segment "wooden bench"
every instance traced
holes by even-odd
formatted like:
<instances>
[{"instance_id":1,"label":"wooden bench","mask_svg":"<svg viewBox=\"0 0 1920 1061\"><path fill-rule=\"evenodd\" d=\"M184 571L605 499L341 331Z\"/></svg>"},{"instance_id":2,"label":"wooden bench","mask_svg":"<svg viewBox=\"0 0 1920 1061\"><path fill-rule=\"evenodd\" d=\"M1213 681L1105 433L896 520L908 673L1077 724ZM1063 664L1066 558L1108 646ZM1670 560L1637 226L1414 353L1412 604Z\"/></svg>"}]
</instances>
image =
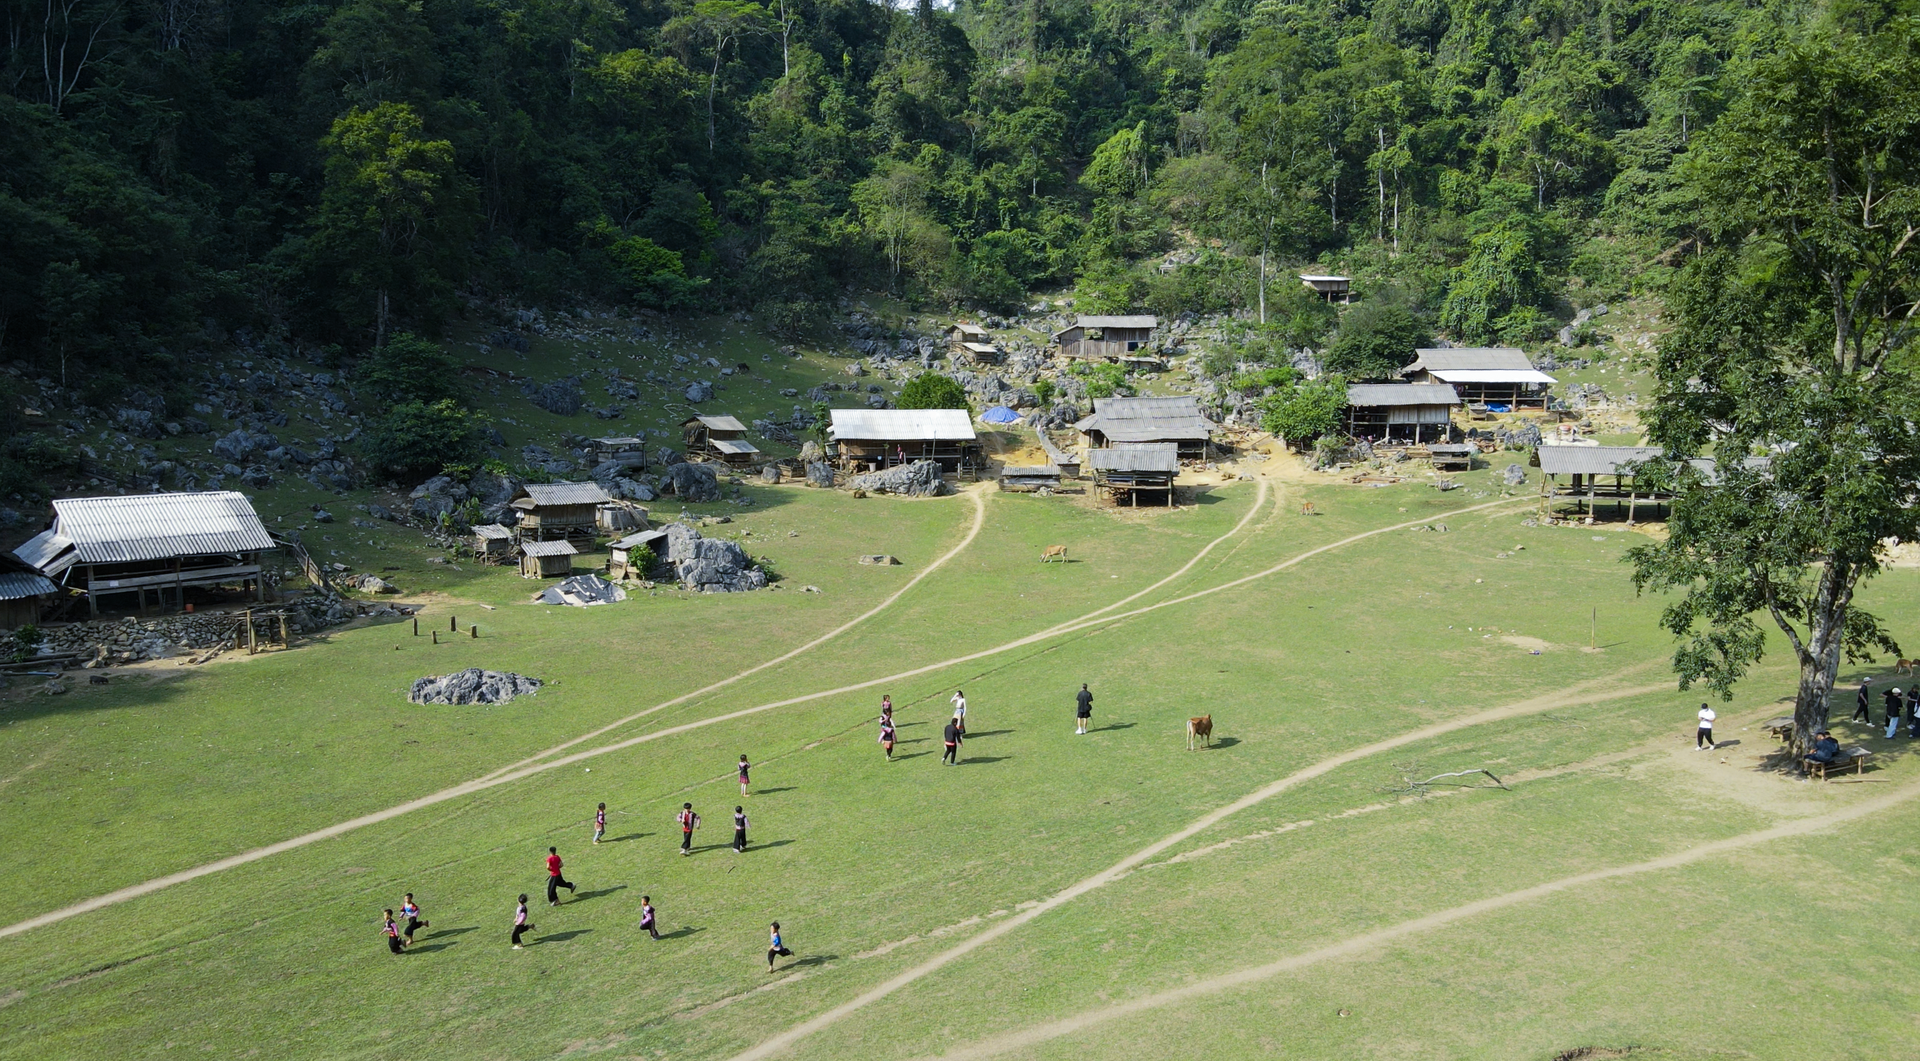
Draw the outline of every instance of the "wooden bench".
<instances>
[{"instance_id":1,"label":"wooden bench","mask_svg":"<svg viewBox=\"0 0 1920 1061\"><path fill-rule=\"evenodd\" d=\"M1803 760L1804 767L1808 775L1825 781L1831 774L1851 771L1857 774L1863 773L1865 763L1872 757L1872 752L1864 747L1843 748L1836 756L1832 762L1824 763L1812 760Z\"/></svg>"}]
</instances>

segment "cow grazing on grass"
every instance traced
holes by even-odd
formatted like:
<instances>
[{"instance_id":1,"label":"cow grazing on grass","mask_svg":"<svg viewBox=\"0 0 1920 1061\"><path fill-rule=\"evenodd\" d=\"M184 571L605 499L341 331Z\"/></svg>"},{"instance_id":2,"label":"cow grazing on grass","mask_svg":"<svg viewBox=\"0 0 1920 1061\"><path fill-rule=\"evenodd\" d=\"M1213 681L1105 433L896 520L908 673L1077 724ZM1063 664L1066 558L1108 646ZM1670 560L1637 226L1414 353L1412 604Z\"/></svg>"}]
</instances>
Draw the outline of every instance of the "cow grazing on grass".
<instances>
[{"instance_id":1,"label":"cow grazing on grass","mask_svg":"<svg viewBox=\"0 0 1920 1061\"><path fill-rule=\"evenodd\" d=\"M1192 717L1187 720L1187 742L1188 750L1194 750L1195 739L1201 739L1210 747L1213 728L1213 721L1210 714L1204 716Z\"/></svg>"},{"instance_id":2,"label":"cow grazing on grass","mask_svg":"<svg viewBox=\"0 0 1920 1061\"><path fill-rule=\"evenodd\" d=\"M1041 558L1043 563L1057 558L1060 562L1067 562L1067 547L1063 545L1055 545L1046 547Z\"/></svg>"},{"instance_id":3,"label":"cow grazing on grass","mask_svg":"<svg viewBox=\"0 0 1920 1061\"><path fill-rule=\"evenodd\" d=\"M1913 674L1915 670L1916 664L1920 664L1920 660L1899 659L1896 665L1896 674L1902 673Z\"/></svg>"}]
</instances>

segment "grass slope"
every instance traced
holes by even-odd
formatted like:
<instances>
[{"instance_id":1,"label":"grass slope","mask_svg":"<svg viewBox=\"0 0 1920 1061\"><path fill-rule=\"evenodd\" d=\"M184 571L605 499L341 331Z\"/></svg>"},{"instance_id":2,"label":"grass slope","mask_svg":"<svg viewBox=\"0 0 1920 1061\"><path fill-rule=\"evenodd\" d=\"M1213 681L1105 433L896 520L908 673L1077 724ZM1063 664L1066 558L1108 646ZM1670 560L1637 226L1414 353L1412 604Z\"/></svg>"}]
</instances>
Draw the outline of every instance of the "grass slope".
<instances>
[{"instance_id":1,"label":"grass slope","mask_svg":"<svg viewBox=\"0 0 1920 1061\"><path fill-rule=\"evenodd\" d=\"M1672 853L1885 793L1915 772L1894 746L1870 785L1801 785L1681 750L1696 698L1671 691L1656 600L1634 599L1618 562L1630 533L1521 526L1518 505L1447 517L1449 532L1384 532L1226 591L1132 615L889 685L903 723L900 761L882 762L870 723L881 688L807 701L606 754L0 942L0 1058L201 1053L287 1057L726 1057L841 1003L1268 783L1344 751L1507 704L1538 700L1527 712L1364 757L1221 820L1110 884L1046 913L797 1045L798 1057L914 1057L957 1049L1550 880ZM0 810L16 857L5 862L5 922L467 779L785 651L869 607L963 535L969 501L898 502L773 490L727 530L752 530L782 571L825 592L686 599L668 593L583 612L534 609L510 573L473 573L428 619L490 603L480 641L430 647L394 625L342 631L322 645L127 687L7 703L0 728ZM1816 1018L1846 1025L1864 1056L1895 1056L1912 1031L1912 960L1885 938L1919 903L1885 882L1913 870L1914 815L1897 811L1834 835L1787 841L1511 907L1166 1010L1012 1047L1011 1057L1540 1057L1587 1043L1660 1047L1656 1056L1856 1056L1853 1044L1797 1034ZM1134 519L1027 497L992 496L980 538L874 620L784 665L608 733L597 744L984 650L1102 607L1158 581L1246 515L1256 491L1241 483L1186 511ZM1303 518L1290 491L1191 570L1122 613L1253 574L1346 536L1462 507L1462 499L1409 486L1310 493L1325 516ZM506 708L409 708L399 694L410 677L472 663L518 668L558 683ZM1723 714L1749 752L1790 673L1777 655ZM412 890L434 923L410 955L385 954L377 914ZM1400 778L1487 765L1514 788L1407 799ZM735 754L756 761L752 851L726 851ZM938 727L954 686L968 690L975 734L958 769L938 766ZM1872 586L1870 605L1897 625L1913 623L1912 572L1894 571ZM538 902L546 845L558 845L581 892L554 911ZM693 858L679 858L671 812L690 799L708 818ZM1189 755L1179 734L1184 716L1209 711L1219 720L1220 747ZM780 918L799 958L770 977L760 957L769 919ZM513 896L534 893L535 947L506 948ZM1096 690L1096 733L1072 734L1070 693L1084 680ZM637 933L640 894L660 906L665 942ZM591 809L609 803L611 845L587 846ZM908 560L902 569L858 568L852 556L882 548ZM1070 544L1075 564L1036 565L1040 546ZM1800 941L1839 932L1854 945L1803 954ZM1871 925L1839 908L1858 896L1875 902ZM1597 607L1602 650L1583 651Z\"/></svg>"}]
</instances>

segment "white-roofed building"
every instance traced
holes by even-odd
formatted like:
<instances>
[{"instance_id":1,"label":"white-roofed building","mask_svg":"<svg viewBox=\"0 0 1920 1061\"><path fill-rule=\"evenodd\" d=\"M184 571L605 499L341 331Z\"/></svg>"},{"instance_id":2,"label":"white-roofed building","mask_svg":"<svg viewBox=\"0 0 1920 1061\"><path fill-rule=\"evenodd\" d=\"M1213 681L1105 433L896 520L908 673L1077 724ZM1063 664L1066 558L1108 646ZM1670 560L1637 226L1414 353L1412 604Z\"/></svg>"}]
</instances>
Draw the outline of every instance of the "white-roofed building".
<instances>
[{"instance_id":1,"label":"white-roofed building","mask_svg":"<svg viewBox=\"0 0 1920 1061\"><path fill-rule=\"evenodd\" d=\"M1523 351L1515 348L1417 348L1415 361L1401 370L1402 377L1412 383L1443 383L1452 385L1463 402L1494 412L1507 412L1525 409L1546 409L1549 389L1558 380L1535 368Z\"/></svg>"},{"instance_id":2,"label":"white-roofed building","mask_svg":"<svg viewBox=\"0 0 1920 1061\"><path fill-rule=\"evenodd\" d=\"M261 554L277 548L246 496L233 490L56 499L54 525L13 551L24 565L59 585L87 592L90 614L97 614L101 598L130 594L143 611L150 595L158 606L180 607L186 588L237 585L251 589L257 599L263 599Z\"/></svg>"},{"instance_id":3,"label":"white-roofed building","mask_svg":"<svg viewBox=\"0 0 1920 1061\"><path fill-rule=\"evenodd\" d=\"M1303 286L1330 303L1337 302L1344 304L1350 303L1351 295L1351 277L1328 274L1298 274Z\"/></svg>"},{"instance_id":4,"label":"white-roofed building","mask_svg":"<svg viewBox=\"0 0 1920 1061\"><path fill-rule=\"evenodd\" d=\"M842 467L870 466L877 469L920 460L936 460L944 470L958 472L964 467L977 466L979 449L970 414L963 409L890 410L874 409L830 409L830 434Z\"/></svg>"}]
</instances>

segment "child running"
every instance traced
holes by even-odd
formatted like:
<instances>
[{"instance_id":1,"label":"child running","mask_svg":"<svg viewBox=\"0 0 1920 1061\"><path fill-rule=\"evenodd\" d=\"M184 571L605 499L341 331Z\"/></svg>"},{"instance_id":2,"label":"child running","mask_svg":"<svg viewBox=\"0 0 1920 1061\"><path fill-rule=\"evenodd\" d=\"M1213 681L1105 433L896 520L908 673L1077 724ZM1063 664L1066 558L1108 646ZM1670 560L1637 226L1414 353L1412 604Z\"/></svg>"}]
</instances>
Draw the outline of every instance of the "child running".
<instances>
[{"instance_id":1,"label":"child running","mask_svg":"<svg viewBox=\"0 0 1920 1061\"><path fill-rule=\"evenodd\" d=\"M606 803L600 802L597 808L594 820L595 824L592 842L597 845L601 843L606 829Z\"/></svg>"},{"instance_id":2,"label":"child running","mask_svg":"<svg viewBox=\"0 0 1920 1061\"><path fill-rule=\"evenodd\" d=\"M403 953L406 943L402 940L400 931L396 923L393 909L385 909L384 914L384 930L390 952L397 955Z\"/></svg>"},{"instance_id":3,"label":"child running","mask_svg":"<svg viewBox=\"0 0 1920 1061\"><path fill-rule=\"evenodd\" d=\"M779 956L792 956L792 952L784 946L779 922L773 921L770 928L770 945L767 953L768 973L773 973L775 959Z\"/></svg>"},{"instance_id":4,"label":"child running","mask_svg":"<svg viewBox=\"0 0 1920 1061\"><path fill-rule=\"evenodd\" d=\"M881 716L880 725L879 742L883 748L888 761L892 761L896 738L896 731L889 704L885 713Z\"/></svg>"},{"instance_id":5,"label":"child running","mask_svg":"<svg viewBox=\"0 0 1920 1061\"><path fill-rule=\"evenodd\" d=\"M737 767L738 773L738 780L743 798L749 794L749 777L750 765L746 753L741 753Z\"/></svg>"},{"instance_id":6,"label":"child running","mask_svg":"<svg viewBox=\"0 0 1920 1061\"><path fill-rule=\"evenodd\" d=\"M736 806L734 814L734 828L733 849L736 854L744 851L747 845L747 839L748 819L742 806Z\"/></svg>"},{"instance_id":7,"label":"child running","mask_svg":"<svg viewBox=\"0 0 1920 1061\"><path fill-rule=\"evenodd\" d=\"M523 949L522 938L524 933L534 929L534 925L528 922L528 896L523 892L519 897L511 937L512 949Z\"/></svg>"},{"instance_id":8,"label":"child running","mask_svg":"<svg viewBox=\"0 0 1920 1061\"><path fill-rule=\"evenodd\" d=\"M694 829L700 825L700 816L693 810L691 802L683 803L683 809L677 816L677 820L682 828L683 836L680 852L683 856L690 855L691 841Z\"/></svg>"},{"instance_id":9,"label":"child running","mask_svg":"<svg viewBox=\"0 0 1920 1061\"><path fill-rule=\"evenodd\" d=\"M562 872L563 863L555 848L550 846L546 864L549 875L548 892L549 906L559 906L557 895L558 888L566 887L571 895L575 890L575 884L564 879Z\"/></svg>"},{"instance_id":10,"label":"child running","mask_svg":"<svg viewBox=\"0 0 1920 1061\"><path fill-rule=\"evenodd\" d=\"M650 900L650 896L643 896L642 917L640 927L648 933L652 939L657 940L662 938L657 930L657 913Z\"/></svg>"},{"instance_id":11,"label":"child running","mask_svg":"<svg viewBox=\"0 0 1920 1061\"><path fill-rule=\"evenodd\" d=\"M401 910L402 915L407 918L407 923L404 933L404 942L410 946L414 941L414 935L418 929L430 927L429 922L421 918L421 911L415 902L413 893L406 893Z\"/></svg>"}]
</instances>

